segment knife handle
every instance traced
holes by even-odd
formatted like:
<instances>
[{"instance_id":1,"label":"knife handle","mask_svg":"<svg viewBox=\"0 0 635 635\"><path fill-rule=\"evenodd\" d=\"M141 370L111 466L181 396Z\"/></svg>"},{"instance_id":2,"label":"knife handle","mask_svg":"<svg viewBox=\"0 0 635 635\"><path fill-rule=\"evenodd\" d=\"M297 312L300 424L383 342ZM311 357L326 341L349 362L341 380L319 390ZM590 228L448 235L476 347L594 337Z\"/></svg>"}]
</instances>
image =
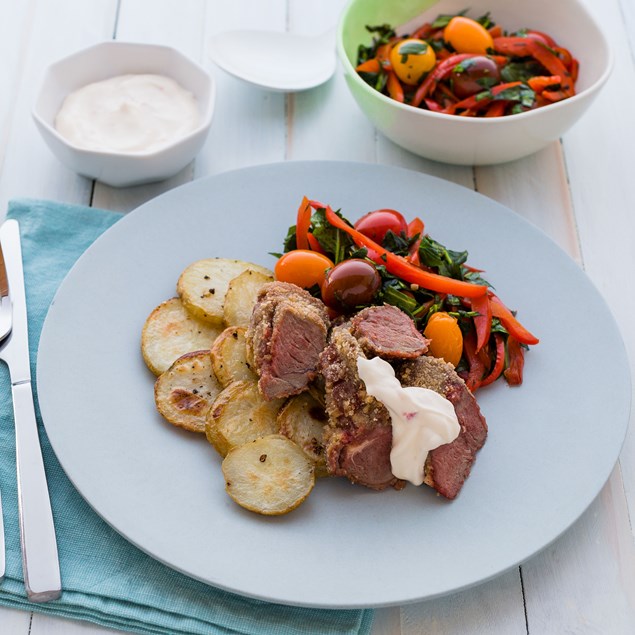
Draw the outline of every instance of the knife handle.
<instances>
[{"instance_id":1,"label":"knife handle","mask_svg":"<svg viewBox=\"0 0 635 635\"><path fill-rule=\"evenodd\" d=\"M56 539L51 506L36 422L32 391L30 381L12 385L12 390L16 437L16 453L20 532L24 580L28 599L33 602L44 602L56 599L61 595L61 582Z\"/></svg>"},{"instance_id":2,"label":"knife handle","mask_svg":"<svg viewBox=\"0 0 635 635\"><path fill-rule=\"evenodd\" d=\"M3 518L1 500L0 502L0 583L4 579L5 573L6 562L5 557L5 548L4 533Z\"/></svg>"}]
</instances>

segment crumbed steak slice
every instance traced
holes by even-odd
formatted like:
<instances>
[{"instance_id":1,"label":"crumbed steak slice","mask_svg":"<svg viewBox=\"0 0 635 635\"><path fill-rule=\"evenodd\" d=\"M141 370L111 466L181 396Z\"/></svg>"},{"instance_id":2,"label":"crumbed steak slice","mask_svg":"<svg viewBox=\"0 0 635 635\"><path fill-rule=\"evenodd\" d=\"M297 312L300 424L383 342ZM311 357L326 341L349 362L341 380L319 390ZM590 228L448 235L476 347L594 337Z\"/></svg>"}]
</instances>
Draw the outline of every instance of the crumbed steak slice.
<instances>
[{"instance_id":1,"label":"crumbed steak slice","mask_svg":"<svg viewBox=\"0 0 635 635\"><path fill-rule=\"evenodd\" d=\"M330 323L324 304L296 285L282 282L273 282L264 285L259 293L246 336L248 356L259 376L259 390L266 400L291 396L304 391L316 375L319 355L326 345L326 339Z\"/></svg>"},{"instance_id":2,"label":"crumbed steak slice","mask_svg":"<svg viewBox=\"0 0 635 635\"><path fill-rule=\"evenodd\" d=\"M470 472L478 451L484 444L487 434L487 424L473 395L451 365L437 358L424 356L401 363L395 373L404 386L418 386L433 390L444 396L453 404L461 429L458 437L450 443L441 446L429 452L425 467L425 475L424 482L432 487L447 499L454 499L458 494Z\"/></svg>"},{"instance_id":3,"label":"crumbed steak slice","mask_svg":"<svg viewBox=\"0 0 635 635\"><path fill-rule=\"evenodd\" d=\"M400 489L406 484L391 473L390 454L392 442L392 430L390 416L385 406L368 394L357 370L357 357L365 357L360 345L347 326L338 326L332 330L328 345L320 356L320 371L324 378L326 409L329 421L325 429L325 442L327 469L331 474L346 477L351 481L376 490L382 490L390 486Z\"/></svg>"},{"instance_id":4,"label":"crumbed steak slice","mask_svg":"<svg viewBox=\"0 0 635 635\"><path fill-rule=\"evenodd\" d=\"M391 305L382 305L365 308L351 319L352 333L358 340L365 353L372 356L378 356L388 359L410 359L418 357L427 351L429 342L417 329L412 319L400 309Z\"/></svg>"}]
</instances>

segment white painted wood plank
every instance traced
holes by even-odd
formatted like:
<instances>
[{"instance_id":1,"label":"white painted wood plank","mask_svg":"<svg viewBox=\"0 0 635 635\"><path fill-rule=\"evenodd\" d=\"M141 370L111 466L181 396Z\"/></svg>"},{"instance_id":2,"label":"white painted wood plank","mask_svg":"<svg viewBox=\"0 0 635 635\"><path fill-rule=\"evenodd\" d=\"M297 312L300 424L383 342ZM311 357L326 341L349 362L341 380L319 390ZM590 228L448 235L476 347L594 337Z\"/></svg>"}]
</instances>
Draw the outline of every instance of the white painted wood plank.
<instances>
[{"instance_id":1,"label":"white painted wood plank","mask_svg":"<svg viewBox=\"0 0 635 635\"><path fill-rule=\"evenodd\" d=\"M600 5L587 0L588 8L604 26L614 50L616 67L604 90L581 121L565 136L564 145L586 271L607 301L620 328L631 363L631 376L635 379L635 331L633 319L635 312L635 296L632 291L635 268L635 198L633 194L633 154L635 147L635 130L631 105L635 99L635 74L633 55L635 49L634 10L632 3L612 1ZM621 468L631 516L635 515L635 431L631 415L631 425L621 456Z\"/></svg>"},{"instance_id":2,"label":"white painted wood plank","mask_svg":"<svg viewBox=\"0 0 635 635\"><path fill-rule=\"evenodd\" d=\"M478 191L509 207L541 229L580 264L581 259L574 215L568 187L565 163L561 143L555 142L541 151L523 159L499 166L475 167L475 180Z\"/></svg>"},{"instance_id":3,"label":"white painted wood plank","mask_svg":"<svg viewBox=\"0 0 635 635\"><path fill-rule=\"evenodd\" d=\"M401 612L399 607L390 607L376 610L374 621L372 626L371 635L401 635Z\"/></svg>"},{"instance_id":4,"label":"white painted wood plank","mask_svg":"<svg viewBox=\"0 0 635 635\"><path fill-rule=\"evenodd\" d=\"M285 157L286 116L284 95L254 88L220 70L209 58L209 39L215 33L235 29L261 29L277 31L285 30L287 18L286 0L263 2L251 0L234 0L230 3L215 0L207 5L204 57L203 62L217 80L216 110L208 142L196 161L195 172L197 177L252 165L282 161Z\"/></svg>"},{"instance_id":5,"label":"white painted wood plank","mask_svg":"<svg viewBox=\"0 0 635 635\"><path fill-rule=\"evenodd\" d=\"M468 590L439 599L403 607L401 629L402 635L419 635L423 633L427 635L526 635L526 627L522 591L518 569L514 569L496 579Z\"/></svg>"},{"instance_id":6,"label":"white painted wood plank","mask_svg":"<svg viewBox=\"0 0 635 635\"><path fill-rule=\"evenodd\" d=\"M123 631L108 629L98 626L88 622L73 621L61 618L56 618L34 612L28 635L126 635Z\"/></svg>"},{"instance_id":7,"label":"white painted wood plank","mask_svg":"<svg viewBox=\"0 0 635 635\"><path fill-rule=\"evenodd\" d=\"M204 30L205 0L186 0L176 3L171 0L156 0L150 3L146 0L121 0L115 35L116 40L160 44L173 47L197 62L201 62L204 36ZM129 188L113 188L100 182L95 183L92 201L92 206L121 211L128 211L148 200L177 186L192 180L194 173L194 165L190 164L175 176L161 182Z\"/></svg>"},{"instance_id":8,"label":"white painted wood plank","mask_svg":"<svg viewBox=\"0 0 635 635\"><path fill-rule=\"evenodd\" d=\"M632 258L627 249L628 241L633 246L634 222L623 219L629 206L620 192L628 182L627 165L618 148L632 148L632 135L626 129L628 119L615 104L621 99L626 103L629 98L620 91L621 95L603 96L571 131L565 135L563 143L568 170L563 170L559 155L561 148L556 144L533 157L498 168L480 168L476 170L478 189L515 209L543 229L579 262L583 262L592 279L596 267L600 279L614 287L616 306L625 307L625 316L632 316L633 300L623 297L623 285L630 282L630 273L624 261ZM620 472L616 470L599 499L574 527L545 551L522 566L529 632L632 633L635 629L633 612L635 556ZM625 41L623 29L618 17L617 1L601 5L602 20L609 20L613 42ZM620 221L607 223L605 208L608 202L611 209L617 204ZM620 267L607 269L607 259L616 251L620 253ZM629 54L618 64L631 68ZM571 199L567 187L567 174L570 181Z\"/></svg>"},{"instance_id":9,"label":"white painted wood plank","mask_svg":"<svg viewBox=\"0 0 635 635\"><path fill-rule=\"evenodd\" d=\"M575 526L555 543L522 567L530 633L590 633L618 635L635 633L635 549L629 529L629 519L619 470L616 470L598 498Z\"/></svg>"},{"instance_id":10,"label":"white painted wood plank","mask_svg":"<svg viewBox=\"0 0 635 635\"><path fill-rule=\"evenodd\" d=\"M333 77L323 85L311 90L290 95L287 100L289 116L287 143L287 158L293 160L339 160L375 162L376 156L374 128L362 113L348 91L339 62L338 67ZM290 0L289 31L296 33L315 36L331 31L326 37L331 37L335 46L333 31L345 3L341 0L308 3L304 0Z\"/></svg>"},{"instance_id":11,"label":"white painted wood plank","mask_svg":"<svg viewBox=\"0 0 635 635\"><path fill-rule=\"evenodd\" d=\"M0 633L8 635L29 635L29 631L31 620L31 613L3 607L0 607Z\"/></svg>"},{"instance_id":12,"label":"white painted wood plank","mask_svg":"<svg viewBox=\"0 0 635 635\"><path fill-rule=\"evenodd\" d=\"M92 185L90 181L71 172L62 166L46 147L31 119L31 109L45 66L56 59L83 47L111 36L116 10L116 0L95 0L90 3L79 0L67 0L63 3L28 3L34 11L19 45L10 57L11 61L20 79L12 114L9 120L9 131L0 181L0 209L4 210L10 198L24 196L49 198L74 202L88 202Z\"/></svg>"}]
</instances>

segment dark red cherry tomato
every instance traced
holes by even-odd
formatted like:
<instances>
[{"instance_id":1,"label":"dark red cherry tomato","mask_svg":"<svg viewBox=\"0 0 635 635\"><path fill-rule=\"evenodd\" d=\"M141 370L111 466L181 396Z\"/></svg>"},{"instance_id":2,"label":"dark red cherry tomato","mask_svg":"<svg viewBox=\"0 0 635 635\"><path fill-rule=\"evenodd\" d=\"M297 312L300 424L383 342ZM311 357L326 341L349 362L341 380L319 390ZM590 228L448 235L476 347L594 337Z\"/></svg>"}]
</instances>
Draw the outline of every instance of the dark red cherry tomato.
<instances>
[{"instance_id":1,"label":"dark red cherry tomato","mask_svg":"<svg viewBox=\"0 0 635 635\"><path fill-rule=\"evenodd\" d=\"M453 70L450 77L452 88L456 96L460 99L464 99L470 96L488 89L500 82L500 72L498 66L492 59L482 56L476 56L459 62Z\"/></svg>"},{"instance_id":2,"label":"dark red cherry tomato","mask_svg":"<svg viewBox=\"0 0 635 635\"><path fill-rule=\"evenodd\" d=\"M402 214L395 210L389 209L382 209L370 212L361 217L353 226L356 230L380 244L381 244L388 230L391 230L398 235L402 232L406 233L408 225Z\"/></svg>"},{"instance_id":3,"label":"dark red cherry tomato","mask_svg":"<svg viewBox=\"0 0 635 635\"><path fill-rule=\"evenodd\" d=\"M326 305L333 308L346 310L353 309L358 306L370 304L374 298L381 285L381 277L374 265L368 261L360 259L352 259L341 262L329 271L321 287L322 299Z\"/></svg>"}]
</instances>

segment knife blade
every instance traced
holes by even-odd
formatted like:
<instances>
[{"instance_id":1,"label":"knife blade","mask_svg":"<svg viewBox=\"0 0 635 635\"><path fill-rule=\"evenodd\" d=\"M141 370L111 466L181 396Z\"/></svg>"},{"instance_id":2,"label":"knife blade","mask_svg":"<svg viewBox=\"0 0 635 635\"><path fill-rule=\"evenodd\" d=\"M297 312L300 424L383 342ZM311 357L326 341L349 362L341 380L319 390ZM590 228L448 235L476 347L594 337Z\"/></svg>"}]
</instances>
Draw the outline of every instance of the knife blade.
<instances>
[{"instance_id":1,"label":"knife blade","mask_svg":"<svg viewBox=\"0 0 635 635\"><path fill-rule=\"evenodd\" d=\"M12 324L11 333L0 349L0 358L8 365L11 382L16 439L16 457L21 546L24 581L28 599L34 602L44 602L59 598L61 591L61 583L57 545L48 488L37 427L31 382L27 316L19 225L16 220L11 219L4 222L0 228L0 249L3 255L0 267L4 272L12 308Z\"/></svg>"}]
</instances>

